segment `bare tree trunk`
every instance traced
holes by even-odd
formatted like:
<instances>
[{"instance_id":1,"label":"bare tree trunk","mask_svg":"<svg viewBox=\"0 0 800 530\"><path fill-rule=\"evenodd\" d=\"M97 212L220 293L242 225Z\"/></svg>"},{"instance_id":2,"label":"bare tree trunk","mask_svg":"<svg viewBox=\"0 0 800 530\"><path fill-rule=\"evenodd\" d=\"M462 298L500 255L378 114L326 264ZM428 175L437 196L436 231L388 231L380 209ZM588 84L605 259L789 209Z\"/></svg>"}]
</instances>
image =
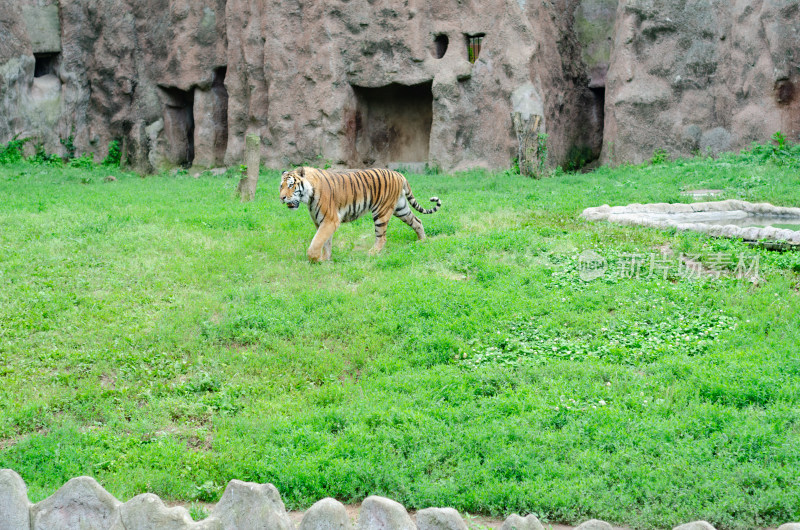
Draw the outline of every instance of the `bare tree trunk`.
<instances>
[{"instance_id":1,"label":"bare tree trunk","mask_svg":"<svg viewBox=\"0 0 800 530\"><path fill-rule=\"evenodd\" d=\"M547 151L546 144L547 136L540 133L541 116L533 115L526 119L519 111L512 114L512 120L519 144L518 157L518 162L520 173L527 176L532 176L536 178L541 178L546 168L546 163Z\"/></svg>"},{"instance_id":2,"label":"bare tree trunk","mask_svg":"<svg viewBox=\"0 0 800 530\"><path fill-rule=\"evenodd\" d=\"M260 162L260 148L261 140L259 135L255 134L248 134L246 137L246 150L245 155L246 171L246 175L243 175L237 187L237 192L240 197L242 202L248 202L254 199L258 181Z\"/></svg>"}]
</instances>

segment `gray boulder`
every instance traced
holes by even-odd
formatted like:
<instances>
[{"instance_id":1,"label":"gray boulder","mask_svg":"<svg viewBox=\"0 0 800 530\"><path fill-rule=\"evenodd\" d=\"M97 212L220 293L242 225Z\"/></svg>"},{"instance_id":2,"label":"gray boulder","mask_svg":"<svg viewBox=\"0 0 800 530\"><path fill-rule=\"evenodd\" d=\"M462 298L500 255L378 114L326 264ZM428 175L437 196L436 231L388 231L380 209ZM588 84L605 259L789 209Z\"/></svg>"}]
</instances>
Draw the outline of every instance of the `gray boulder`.
<instances>
[{"instance_id":1,"label":"gray boulder","mask_svg":"<svg viewBox=\"0 0 800 530\"><path fill-rule=\"evenodd\" d=\"M613 527L608 523L604 521L596 519L592 519L583 523L578 526L575 530L613 530Z\"/></svg>"},{"instance_id":2,"label":"gray boulder","mask_svg":"<svg viewBox=\"0 0 800 530\"><path fill-rule=\"evenodd\" d=\"M2 469L0 472L0 526L13 529L18 528L30 528L30 516L29 511L31 506L27 496L27 488L22 478L15 471L8 469Z\"/></svg>"},{"instance_id":3,"label":"gray boulder","mask_svg":"<svg viewBox=\"0 0 800 530\"><path fill-rule=\"evenodd\" d=\"M467 530L467 526L457 510L450 508L429 508L418 511L416 515L416 523L419 530Z\"/></svg>"},{"instance_id":4,"label":"gray boulder","mask_svg":"<svg viewBox=\"0 0 800 530\"><path fill-rule=\"evenodd\" d=\"M117 511L122 504L109 493L93 478L84 476L71 479L51 496L33 506L30 511L31 529L36 530L104 530L111 528L118 515Z\"/></svg>"},{"instance_id":5,"label":"gray boulder","mask_svg":"<svg viewBox=\"0 0 800 530\"><path fill-rule=\"evenodd\" d=\"M331 498L326 498L317 502L306 511L300 524L299 530L350 530L352 526L348 514L343 504Z\"/></svg>"},{"instance_id":6,"label":"gray boulder","mask_svg":"<svg viewBox=\"0 0 800 530\"><path fill-rule=\"evenodd\" d=\"M228 484L222 497L213 510L212 516L222 522L222 528L229 530L243 530L268 528L272 530L291 530L293 525L286 512L285 507L275 486L271 484L259 484L235 480L231 480Z\"/></svg>"},{"instance_id":7,"label":"gray boulder","mask_svg":"<svg viewBox=\"0 0 800 530\"><path fill-rule=\"evenodd\" d=\"M524 518L516 514L511 514L504 522L500 530L544 530L543 526L536 516L531 514L525 517Z\"/></svg>"},{"instance_id":8,"label":"gray boulder","mask_svg":"<svg viewBox=\"0 0 800 530\"><path fill-rule=\"evenodd\" d=\"M705 521L694 521L696 522L691 522L674 528L673 530L715 530L715 528L709 523Z\"/></svg>"},{"instance_id":9,"label":"gray boulder","mask_svg":"<svg viewBox=\"0 0 800 530\"><path fill-rule=\"evenodd\" d=\"M390 499L378 496L369 496L362 504L359 516L358 530L416 530L416 526L404 507L400 504Z\"/></svg>"},{"instance_id":10,"label":"gray boulder","mask_svg":"<svg viewBox=\"0 0 800 530\"><path fill-rule=\"evenodd\" d=\"M781 525L777 530L800 530L800 523L786 523L788 524Z\"/></svg>"},{"instance_id":11,"label":"gray boulder","mask_svg":"<svg viewBox=\"0 0 800 530\"><path fill-rule=\"evenodd\" d=\"M114 525L110 530L223 530L222 522L212 517L200 522L194 522L186 509L182 507L167 507L159 497L153 494L146 493L137 496L119 507L119 513Z\"/></svg>"}]
</instances>

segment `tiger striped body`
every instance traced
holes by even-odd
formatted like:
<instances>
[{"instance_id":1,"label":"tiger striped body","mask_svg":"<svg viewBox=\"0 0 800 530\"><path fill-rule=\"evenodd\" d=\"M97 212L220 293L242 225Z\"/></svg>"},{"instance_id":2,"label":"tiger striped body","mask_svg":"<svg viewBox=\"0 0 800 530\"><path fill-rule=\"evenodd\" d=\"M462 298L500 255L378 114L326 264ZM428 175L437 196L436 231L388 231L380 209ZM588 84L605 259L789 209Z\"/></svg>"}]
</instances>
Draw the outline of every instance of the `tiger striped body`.
<instances>
[{"instance_id":1,"label":"tiger striped body","mask_svg":"<svg viewBox=\"0 0 800 530\"><path fill-rule=\"evenodd\" d=\"M312 219L317 227L317 231L308 250L308 256L311 261L330 260L333 234L341 223L353 221L370 211L375 225L375 243L369 253L378 253L385 245L387 224L394 214L415 230L420 240L425 239L425 233L421 221L412 213L412 207L421 213L428 214L436 212L442 204L436 197L430 199L437 204L433 209L423 209L414 197L405 177L397 172L385 169L371 169L336 172L306 167L301 167L283 173L280 188L280 199L291 209L297 209L301 202L307 204Z\"/></svg>"}]
</instances>

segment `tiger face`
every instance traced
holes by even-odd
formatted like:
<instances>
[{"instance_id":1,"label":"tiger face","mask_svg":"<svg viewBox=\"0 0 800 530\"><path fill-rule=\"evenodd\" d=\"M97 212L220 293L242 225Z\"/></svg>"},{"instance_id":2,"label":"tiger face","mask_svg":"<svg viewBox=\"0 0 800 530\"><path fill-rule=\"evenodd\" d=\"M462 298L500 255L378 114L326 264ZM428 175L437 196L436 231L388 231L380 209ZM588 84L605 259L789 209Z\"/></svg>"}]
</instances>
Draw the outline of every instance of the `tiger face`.
<instances>
[{"instance_id":1,"label":"tiger face","mask_svg":"<svg viewBox=\"0 0 800 530\"><path fill-rule=\"evenodd\" d=\"M297 210L303 199L303 181L302 168L289 171L282 173L282 178L280 186L280 200L291 210Z\"/></svg>"}]
</instances>

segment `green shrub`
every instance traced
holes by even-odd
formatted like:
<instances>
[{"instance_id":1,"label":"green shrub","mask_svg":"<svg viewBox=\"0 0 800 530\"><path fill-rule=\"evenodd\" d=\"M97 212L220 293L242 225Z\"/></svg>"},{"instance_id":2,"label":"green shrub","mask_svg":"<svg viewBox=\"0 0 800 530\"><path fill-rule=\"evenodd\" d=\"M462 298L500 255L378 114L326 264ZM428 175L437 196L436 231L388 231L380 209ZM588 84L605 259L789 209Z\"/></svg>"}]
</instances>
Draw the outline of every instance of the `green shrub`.
<instances>
[{"instance_id":1,"label":"green shrub","mask_svg":"<svg viewBox=\"0 0 800 530\"><path fill-rule=\"evenodd\" d=\"M504 173L505 176L516 176L521 174L519 163L519 157L514 157L511 167L505 170Z\"/></svg>"},{"instance_id":2,"label":"green shrub","mask_svg":"<svg viewBox=\"0 0 800 530\"><path fill-rule=\"evenodd\" d=\"M103 161L101 165L108 166L112 166L119 167L121 162L121 151L120 142L116 139L109 142L108 154Z\"/></svg>"},{"instance_id":3,"label":"green shrub","mask_svg":"<svg viewBox=\"0 0 800 530\"><path fill-rule=\"evenodd\" d=\"M74 127L73 127L70 135L66 138L61 138L60 142L64 147L66 152L65 156L65 160L68 161L74 159L76 155L76 148L74 142Z\"/></svg>"},{"instance_id":4,"label":"green shrub","mask_svg":"<svg viewBox=\"0 0 800 530\"><path fill-rule=\"evenodd\" d=\"M20 134L16 134L9 142L4 145L0 145L0 164L3 164L17 162L24 158L24 145L29 142L32 138L19 138Z\"/></svg>"},{"instance_id":5,"label":"green shrub","mask_svg":"<svg viewBox=\"0 0 800 530\"><path fill-rule=\"evenodd\" d=\"M753 159L758 162L775 164L780 167L785 167L800 168L800 144L792 144L780 130L771 137L772 143L763 144L753 143L749 150L744 151L740 156L746 159Z\"/></svg>"},{"instance_id":6,"label":"green shrub","mask_svg":"<svg viewBox=\"0 0 800 530\"><path fill-rule=\"evenodd\" d=\"M88 169L94 167L94 160L92 154L85 154L77 158L74 158L69 161L69 166L75 168L84 169Z\"/></svg>"},{"instance_id":7,"label":"green shrub","mask_svg":"<svg viewBox=\"0 0 800 530\"><path fill-rule=\"evenodd\" d=\"M669 154L666 150L662 148L657 148L659 149L654 150L653 155L651 159L651 165L658 165L663 164L669 161Z\"/></svg>"},{"instance_id":8,"label":"green shrub","mask_svg":"<svg viewBox=\"0 0 800 530\"><path fill-rule=\"evenodd\" d=\"M35 145L35 154L27 159L34 165L53 166L62 166L62 159L57 155L47 153L43 144L40 142Z\"/></svg>"}]
</instances>

